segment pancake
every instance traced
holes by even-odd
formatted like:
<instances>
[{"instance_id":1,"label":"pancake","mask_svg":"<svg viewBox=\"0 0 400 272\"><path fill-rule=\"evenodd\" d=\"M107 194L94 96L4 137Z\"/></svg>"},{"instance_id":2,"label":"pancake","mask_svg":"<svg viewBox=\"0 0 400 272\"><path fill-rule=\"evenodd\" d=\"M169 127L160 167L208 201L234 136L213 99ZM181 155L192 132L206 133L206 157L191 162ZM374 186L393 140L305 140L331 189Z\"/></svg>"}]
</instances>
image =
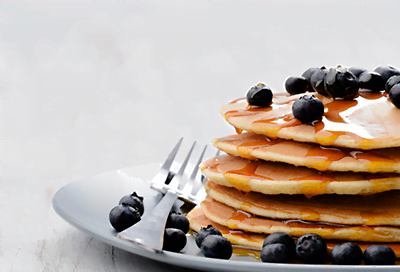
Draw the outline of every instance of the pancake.
<instances>
[{"instance_id":1,"label":"pancake","mask_svg":"<svg viewBox=\"0 0 400 272\"><path fill-rule=\"evenodd\" d=\"M400 123L400 109L396 108L388 99L386 94L365 92L360 92L359 97L353 100L334 100L316 93L311 93L320 99L325 107L325 113L322 120L311 125L303 124L293 116L292 109L293 102L304 94L289 96L285 94L275 94L272 105L268 107L250 107L245 99L239 99L221 107L220 113L233 126L238 129L265 135L272 138L281 138L304 142L317 143L323 145L344 147L360 149L373 149L400 146L400 135L397 128Z\"/></svg>"},{"instance_id":2,"label":"pancake","mask_svg":"<svg viewBox=\"0 0 400 272\"><path fill-rule=\"evenodd\" d=\"M321 195L311 198L307 198L303 195L268 195L252 192L244 194L234 188L219 185L208 180L205 185L206 193L215 200L238 210L242 210L259 216L277 219L291 219L332 223L354 225L366 225L370 226L383 225L400 226L400 190L390 191L366 196L330 195Z\"/></svg>"},{"instance_id":3,"label":"pancake","mask_svg":"<svg viewBox=\"0 0 400 272\"><path fill-rule=\"evenodd\" d=\"M208 195L200 205L205 216L216 223L223 225L233 230L240 230L248 232L270 234L276 232L284 232L295 237L299 237L308 233L314 233L319 235L325 239L334 239L352 241L377 242L400 242L400 227L386 226L360 226L324 223L307 222L296 220L280 220L260 217L238 210L216 201Z\"/></svg>"},{"instance_id":4,"label":"pancake","mask_svg":"<svg viewBox=\"0 0 400 272\"><path fill-rule=\"evenodd\" d=\"M262 234L232 230L227 227L220 224L214 222L207 218L200 207L195 207L192 211L191 210L187 216L190 222L191 229L198 233L201 227L205 227L209 225L212 225L221 232L223 236L230 240L232 244L238 245L250 248L261 250L263 242L268 235L269 234ZM384 244L392 248L395 253L397 258L400 258L400 243L378 243L380 244ZM347 241L328 240L326 241L329 253L337 244L345 243ZM361 242L356 242L361 248L364 251L366 248L375 243Z\"/></svg>"},{"instance_id":5,"label":"pancake","mask_svg":"<svg viewBox=\"0 0 400 272\"><path fill-rule=\"evenodd\" d=\"M268 194L303 194L309 197L324 194L342 194L346 195L369 194L377 193L391 190L400 189L400 175L393 173L380 173L332 172L320 172L314 169L303 167L298 167L288 164L275 162L259 161L251 161L238 157L227 155L207 159L200 166L203 175L214 182L221 185L235 188L245 192L253 191Z\"/></svg>"},{"instance_id":6,"label":"pancake","mask_svg":"<svg viewBox=\"0 0 400 272\"><path fill-rule=\"evenodd\" d=\"M314 143L296 142L290 140L280 139L274 140L263 135L252 133L243 133L216 139L213 139L212 144L217 148L229 154L253 160L260 159L270 161L284 162L298 166L304 166L316 169L320 171L343 171L366 172L376 173L377 172L393 172L400 173L400 148L391 148L368 150L361 150L332 147L325 147Z\"/></svg>"}]
</instances>

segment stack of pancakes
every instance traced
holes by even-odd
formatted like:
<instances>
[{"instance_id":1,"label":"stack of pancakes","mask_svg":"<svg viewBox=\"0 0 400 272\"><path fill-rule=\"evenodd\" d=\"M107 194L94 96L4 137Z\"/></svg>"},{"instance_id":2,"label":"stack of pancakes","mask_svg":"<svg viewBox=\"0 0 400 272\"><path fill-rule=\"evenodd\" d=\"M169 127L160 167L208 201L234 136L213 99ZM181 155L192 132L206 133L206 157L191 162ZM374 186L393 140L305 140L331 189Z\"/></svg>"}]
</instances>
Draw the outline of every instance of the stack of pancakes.
<instances>
[{"instance_id":1,"label":"stack of pancakes","mask_svg":"<svg viewBox=\"0 0 400 272\"><path fill-rule=\"evenodd\" d=\"M364 251L370 244L384 244L390 246L400 259L400 130L400 110L393 105L384 94L361 91L359 96L353 100L336 100L314 93L324 104L325 113L321 120L310 124L303 124L293 116L291 108L294 101L305 94L291 96L284 94L275 94L272 104L267 107L251 107L244 98L233 101L222 107L220 113L233 126L239 134L213 140L213 146L228 154L205 160L200 167L203 174L209 179L205 185L207 196L202 203L188 214L192 229L196 231L210 224L218 229L234 244L260 249L264 240L269 234L280 231L285 232L296 238L308 233L315 233L326 239L329 250L337 244L349 241L357 242Z\"/></svg>"}]
</instances>

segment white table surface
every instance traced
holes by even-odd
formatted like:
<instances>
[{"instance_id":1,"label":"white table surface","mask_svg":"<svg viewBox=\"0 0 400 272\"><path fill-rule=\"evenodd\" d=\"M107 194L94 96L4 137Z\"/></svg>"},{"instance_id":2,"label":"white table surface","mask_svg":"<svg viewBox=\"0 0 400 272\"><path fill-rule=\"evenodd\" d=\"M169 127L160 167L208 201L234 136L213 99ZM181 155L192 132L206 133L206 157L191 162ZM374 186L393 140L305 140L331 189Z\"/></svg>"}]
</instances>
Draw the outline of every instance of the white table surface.
<instances>
[{"instance_id":1,"label":"white table surface","mask_svg":"<svg viewBox=\"0 0 400 272\"><path fill-rule=\"evenodd\" d=\"M1 1L1 145L1 271L185 271L183 269L151 261L114 248L82 233L62 220L53 210L51 204L52 197L59 188L73 180L132 165L161 161L181 135L207 143L213 138L235 133L218 114L219 107L229 101L244 95L250 86L261 80L277 92L282 91L286 77L299 75L308 68L314 66L358 66L370 69L382 64L392 64L400 68L399 1L278 1L251 2L231 1L182 1L166 4L161 1L139 1L131 3L95 1L57 1L31 2Z\"/></svg>"}]
</instances>

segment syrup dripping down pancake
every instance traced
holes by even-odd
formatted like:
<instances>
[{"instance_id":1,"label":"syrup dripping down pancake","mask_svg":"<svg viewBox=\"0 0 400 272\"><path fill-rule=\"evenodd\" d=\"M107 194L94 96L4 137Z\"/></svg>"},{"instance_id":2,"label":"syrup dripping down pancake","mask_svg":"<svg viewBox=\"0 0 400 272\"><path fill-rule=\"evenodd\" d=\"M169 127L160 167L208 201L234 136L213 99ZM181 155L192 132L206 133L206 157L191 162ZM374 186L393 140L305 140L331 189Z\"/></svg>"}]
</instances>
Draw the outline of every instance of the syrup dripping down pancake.
<instances>
[{"instance_id":1,"label":"syrup dripping down pancake","mask_svg":"<svg viewBox=\"0 0 400 272\"><path fill-rule=\"evenodd\" d=\"M215 200L233 208L254 214L259 216L277 219L290 219L352 225L363 225L372 226L381 225L400 226L400 190L390 191L366 196L330 195L321 195L310 198L306 198L304 195L268 195L252 192L244 194L237 189L216 184L208 180L205 185L206 193Z\"/></svg>"},{"instance_id":2,"label":"syrup dripping down pancake","mask_svg":"<svg viewBox=\"0 0 400 272\"><path fill-rule=\"evenodd\" d=\"M290 140L280 139L271 139L263 135L252 133L242 133L212 140L212 142L215 147L231 155L238 156L252 160L263 159L261 160L282 162L292 164L298 166L304 166L316 169L320 171L343 171L366 172L374 173L379 172L393 172L400 173L400 148L392 148L368 150L361 150L333 147L325 147L314 143L296 142Z\"/></svg>"},{"instance_id":3,"label":"syrup dripping down pancake","mask_svg":"<svg viewBox=\"0 0 400 272\"><path fill-rule=\"evenodd\" d=\"M205 227L209 225L213 226L217 229L233 244L255 249L261 250L263 242L268 235L269 234L264 234L248 232L244 232L239 230L232 230L227 227L220 224L214 222L207 218L200 207L195 207L192 211L191 210L187 216L190 222L191 229L198 233L201 227ZM392 248L395 253L397 258L400 258L400 243L375 243L376 244L384 244ZM337 244L343 243L348 241L326 240L329 253ZM366 248L374 243L364 242L356 242L361 248L364 251Z\"/></svg>"},{"instance_id":4,"label":"syrup dripping down pancake","mask_svg":"<svg viewBox=\"0 0 400 272\"><path fill-rule=\"evenodd\" d=\"M335 146L362 149L373 149L400 146L400 135L397 130L400 123L400 109L396 108L388 99L385 94L365 92L361 91L355 100L334 100L316 93L311 93L320 99L325 107L325 113L321 120L312 125L303 124L293 116L292 109L293 102L304 94L289 96L285 94L275 94L272 104L268 107L250 107L245 99L239 99L221 107L220 112L225 119L238 130L244 130L265 135L272 138L281 138L304 142L317 143L326 146Z\"/></svg>"},{"instance_id":5,"label":"syrup dripping down pancake","mask_svg":"<svg viewBox=\"0 0 400 272\"><path fill-rule=\"evenodd\" d=\"M217 223L227 227L233 230L239 230L249 232L269 234L276 232L284 232L295 237L299 237L308 233L314 233L319 235L325 239L332 239L352 241L375 242L400 242L400 227L386 226L376 226L348 225L317 222L310 222L295 220L281 220L259 217L243 211L237 210L222 203L216 201L208 195L200 205L205 216L211 220Z\"/></svg>"},{"instance_id":6,"label":"syrup dripping down pancake","mask_svg":"<svg viewBox=\"0 0 400 272\"><path fill-rule=\"evenodd\" d=\"M214 182L221 185L235 188L245 192L251 191L274 195L275 194L303 194L309 197L325 194L354 195L363 194L372 194L391 190L400 189L400 175L395 173L380 173L346 172L320 172L314 169L303 167L298 167L288 164L275 162L261 161L253 161L229 155L225 155L206 160L200 166L203 175Z\"/></svg>"}]
</instances>

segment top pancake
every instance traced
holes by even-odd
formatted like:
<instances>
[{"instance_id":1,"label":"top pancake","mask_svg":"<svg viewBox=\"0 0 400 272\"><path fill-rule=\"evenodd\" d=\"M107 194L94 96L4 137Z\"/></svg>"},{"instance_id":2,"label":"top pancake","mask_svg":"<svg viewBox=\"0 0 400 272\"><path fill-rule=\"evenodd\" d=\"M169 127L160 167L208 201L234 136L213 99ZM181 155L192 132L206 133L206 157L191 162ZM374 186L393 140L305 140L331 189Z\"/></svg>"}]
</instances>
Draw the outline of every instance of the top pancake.
<instances>
[{"instance_id":1,"label":"top pancake","mask_svg":"<svg viewBox=\"0 0 400 272\"><path fill-rule=\"evenodd\" d=\"M384 94L359 91L360 96L353 100L337 100L314 93L309 93L320 99L326 108L322 120L311 125L303 124L293 116L292 107L294 101L305 94L289 96L285 94L275 94L272 103L269 107L250 107L244 98L233 101L226 105L221 107L220 112L230 124L238 129L265 135L272 138L278 138L289 139L301 142L317 143L328 146L335 146L362 149L373 149L391 147L400 147L400 134L397 127L400 123L400 110L393 105Z\"/></svg>"}]
</instances>

